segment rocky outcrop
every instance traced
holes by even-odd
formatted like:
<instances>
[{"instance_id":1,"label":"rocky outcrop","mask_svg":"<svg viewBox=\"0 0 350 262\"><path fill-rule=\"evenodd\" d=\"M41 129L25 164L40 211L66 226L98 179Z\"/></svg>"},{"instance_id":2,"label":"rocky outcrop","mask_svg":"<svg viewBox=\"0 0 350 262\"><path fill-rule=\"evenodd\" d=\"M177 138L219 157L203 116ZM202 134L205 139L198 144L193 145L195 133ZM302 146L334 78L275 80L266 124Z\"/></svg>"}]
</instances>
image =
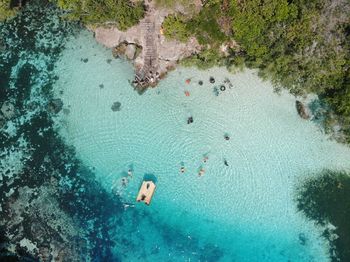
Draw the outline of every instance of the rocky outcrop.
<instances>
[{"instance_id":1,"label":"rocky outcrop","mask_svg":"<svg viewBox=\"0 0 350 262\"><path fill-rule=\"evenodd\" d=\"M298 113L301 118L306 119L306 120L310 118L310 116L306 107L303 103L298 100L296 102L296 108Z\"/></svg>"},{"instance_id":2,"label":"rocky outcrop","mask_svg":"<svg viewBox=\"0 0 350 262\"><path fill-rule=\"evenodd\" d=\"M175 40L167 40L163 34L162 25L165 17L175 10L156 8L150 2L145 18L141 20L139 24L132 27L125 31L121 31L114 27L103 27L91 28L94 32L96 40L107 47L113 48L113 53L118 56L123 56L132 61L135 68L135 81L133 81L134 86L141 92L148 86L155 86L160 78L165 75L170 70L175 67L179 60L200 52L201 48L197 41L194 37L189 39L187 43L183 43ZM197 5L200 6L200 0Z\"/></svg>"},{"instance_id":3,"label":"rocky outcrop","mask_svg":"<svg viewBox=\"0 0 350 262\"><path fill-rule=\"evenodd\" d=\"M142 46L138 45L134 43L130 43L126 41L123 41L123 42L117 45L112 51L113 55L116 57L122 57L127 59L131 61L135 60L140 54L142 51Z\"/></svg>"}]
</instances>

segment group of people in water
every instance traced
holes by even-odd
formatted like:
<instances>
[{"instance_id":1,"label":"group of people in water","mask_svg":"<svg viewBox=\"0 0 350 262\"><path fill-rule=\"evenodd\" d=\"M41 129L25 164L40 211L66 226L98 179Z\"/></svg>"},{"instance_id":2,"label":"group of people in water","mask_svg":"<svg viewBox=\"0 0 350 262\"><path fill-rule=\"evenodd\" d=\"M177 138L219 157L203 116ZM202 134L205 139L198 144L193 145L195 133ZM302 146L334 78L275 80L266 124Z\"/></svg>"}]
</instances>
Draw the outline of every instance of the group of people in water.
<instances>
[{"instance_id":1,"label":"group of people in water","mask_svg":"<svg viewBox=\"0 0 350 262\"><path fill-rule=\"evenodd\" d=\"M205 174L205 170L202 165L199 169L198 176L201 176ZM184 165L182 164L180 168L180 172L183 173L187 172L186 171L186 169ZM206 163L208 161L208 157L206 154L203 158L203 162Z\"/></svg>"},{"instance_id":2,"label":"group of people in water","mask_svg":"<svg viewBox=\"0 0 350 262\"><path fill-rule=\"evenodd\" d=\"M231 82L228 78L225 78L224 82L225 83L220 86L220 91L225 91L226 89L226 84L231 89L233 86ZM205 174L205 169L201 166L199 169L198 176L201 176ZM187 119L187 124L191 124L194 122L193 117L194 116L189 116ZM180 168L180 172L183 173L187 172L186 171L186 169L184 165L182 164ZM215 82L215 78L211 76L208 81L212 84L216 83ZM230 140L230 136L226 133L225 135L224 133L224 138L226 141ZM229 166L228 162L224 157L223 161L224 165L228 167ZM203 159L203 161L205 164L208 160L208 156L206 154ZM186 84L190 84L191 80L191 78L187 78L185 82ZM187 91L185 91L185 95L190 97L190 93ZM203 85L203 81L201 79L198 83L199 85ZM214 89L216 88L217 89L215 86ZM216 90L217 92L219 91L217 90Z\"/></svg>"},{"instance_id":3,"label":"group of people in water","mask_svg":"<svg viewBox=\"0 0 350 262\"><path fill-rule=\"evenodd\" d=\"M205 173L205 168L204 170L203 166L200 166L198 173L198 175L199 177L204 175ZM180 173L185 173L186 171L186 169L183 162L182 164L181 162ZM206 162L210 159L209 158L207 154L205 154L202 159L203 163L208 163ZM230 140L230 136L226 133L224 136L224 138L226 141ZM227 159L224 158L223 161L224 165L228 167L229 165Z\"/></svg>"}]
</instances>

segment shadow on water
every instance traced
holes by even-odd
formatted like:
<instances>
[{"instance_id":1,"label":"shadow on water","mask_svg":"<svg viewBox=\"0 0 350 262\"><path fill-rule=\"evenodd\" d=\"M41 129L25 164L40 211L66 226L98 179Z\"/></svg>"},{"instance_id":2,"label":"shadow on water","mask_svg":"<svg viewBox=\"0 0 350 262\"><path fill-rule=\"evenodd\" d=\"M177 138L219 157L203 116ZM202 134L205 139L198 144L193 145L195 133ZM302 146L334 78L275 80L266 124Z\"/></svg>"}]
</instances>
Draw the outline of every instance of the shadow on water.
<instances>
[{"instance_id":1,"label":"shadow on water","mask_svg":"<svg viewBox=\"0 0 350 262\"><path fill-rule=\"evenodd\" d=\"M314 220L316 223L326 227L324 234L324 236L331 241L330 253L333 261L349 261L350 255L350 174L342 171L323 170L320 174L315 175L302 182L297 189L297 208L301 211L310 219ZM336 227L329 226L330 223Z\"/></svg>"},{"instance_id":2,"label":"shadow on water","mask_svg":"<svg viewBox=\"0 0 350 262\"><path fill-rule=\"evenodd\" d=\"M155 183L155 184L157 183L157 179L155 175L153 174L144 174L143 179L143 181L151 181Z\"/></svg>"}]
</instances>

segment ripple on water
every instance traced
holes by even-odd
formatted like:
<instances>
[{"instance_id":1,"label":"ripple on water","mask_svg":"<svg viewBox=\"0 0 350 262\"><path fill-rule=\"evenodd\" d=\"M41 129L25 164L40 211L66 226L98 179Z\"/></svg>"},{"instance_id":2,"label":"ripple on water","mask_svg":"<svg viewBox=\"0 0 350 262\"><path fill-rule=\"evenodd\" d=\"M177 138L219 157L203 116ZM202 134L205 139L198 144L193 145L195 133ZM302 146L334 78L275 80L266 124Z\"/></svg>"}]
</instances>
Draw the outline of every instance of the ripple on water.
<instances>
[{"instance_id":1,"label":"ripple on water","mask_svg":"<svg viewBox=\"0 0 350 262\"><path fill-rule=\"evenodd\" d=\"M327 261L327 246L320 236L320 231L297 212L292 196L296 180L311 170L317 170L329 165L343 167L350 161L349 149L325 140L320 132L311 123L301 120L295 111L295 98L286 94L277 95L273 93L270 83L261 81L252 71L230 75L223 69L212 69L208 71L198 71L191 69L181 69L173 72L155 89L149 90L141 97L130 87L127 80L132 78L132 71L129 64L115 60L108 64L104 61L111 57L110 52L95 44L86 32L70 42L72 47L84 43L81 50L67 49L58 66L60 73L57 90L64 90L61 100L72 105L70 115L61 116L68 122L68 132L62 127L61 134L75 146L84 162L95 167L102 182L110 189L112 182L124 175L129 166L133 166L134 174L123 194L125 201L132 203L144 174L154 174L157 178L157 190L151 206L147 207L137 204L130 215L125 218L125 234L130 234L129 242L142 249L139 254L155 259L165 258L170 255L179 259L191 257L190 252L196 252L209 260L216 256L224 261L235 259L241 261L311 261ZM214 96L212 85L208 83L209 75L214 75L218 86L228 75L234 87ZM175 252L174 248L178 243L186 234L197 239L199 244L182 252ZM110 107L115 101L122 102L122 111L113 113ZM184 84L185 79L192 76L192 83L204 80L203 86ZM299 236L302 232L309 240L307 246L300 245ZM89 63L79 63L81 52L89 59ZM207 171L203 177L198 177L198 170L202 167ZM187 169L183 175L179 171L182 161ZM187 125L186 120L189 115L193 116L194 123ZM223 138L226 132L232 137L228 142ZM203 164L203 157L206 153L210 159ZM189 98L184 95L185 89L191 92ZM101 82L105 83L103 89L97 88ZM228 167L224 165L224 158L230 163ZM134 219L132 224L127 222L130 217ZM147 214L147 219L142 219L142 214Z\"/></svg>"}]
</instances>

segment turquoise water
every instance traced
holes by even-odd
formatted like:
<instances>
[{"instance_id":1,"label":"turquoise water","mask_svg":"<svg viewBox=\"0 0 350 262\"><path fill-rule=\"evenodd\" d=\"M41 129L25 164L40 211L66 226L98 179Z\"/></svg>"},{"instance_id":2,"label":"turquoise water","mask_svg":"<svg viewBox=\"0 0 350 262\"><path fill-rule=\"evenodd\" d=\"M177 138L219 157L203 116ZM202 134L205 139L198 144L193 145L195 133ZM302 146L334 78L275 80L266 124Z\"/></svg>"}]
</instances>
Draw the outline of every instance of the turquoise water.
<instances>
[{"instance_id":1,"label":"turquoise water","mask_svg":"<svg viewBox=\"0 0 350 262\"><path fill-rule=\"evenodd\" d=\"M328 243L321 235L323 228L318 228L297 211L295 201L295 188L299 180L323 168L346 169L350 167L350 153L348 148L331 141L312 123L300 119L295 110L295 98L285 93L278 95L273 92L271 84L258 78L256 72L248 70L232 75L222 68L215 68L208 71L199 71L195 69L179 69L173 72L155 89L149 90L142 96L138 95L128 83L133 77L133 67L125 61L113 59L110 51L98 45L89 33L85 32L70 40L55 69L59 77L55 87L56 95L63 100L65 109L57 119L57 127L67 143L74 146L80 159L94 171L105 188L122 197L125 202L125 211L122 216L116 214L115 220L120 226L115 234L116 245L115 252L121 255L122 261L328 261ZM157 179L157 188L152 204L148 207L135 202L138 189L145 174L153 174ZM216 96L213 91L213 85L209 83L209 76L214 76L218 86L227 76L234 86ZM126 187L122 186L121 179L126 176L129 168L133 169L133 176ZM117 112L110 110L114 102L121 102L121 110ZM207 172L201 177L197 176L201 167ZM188 116L193 116L194 123L187 125ZM183 175L179 169L184 164L186 171ZM229 134L232 139L225 141L224 134ZM189 85L184 83L187 78L193 79ZM204 81L203 87L196 84L200 80ZM206 154L209 160L204 164L203 159ZM184 95L185 91L191 92L189 98ZM229 166L224 165L225 159Z\"/></svg>"}]
</instances>

